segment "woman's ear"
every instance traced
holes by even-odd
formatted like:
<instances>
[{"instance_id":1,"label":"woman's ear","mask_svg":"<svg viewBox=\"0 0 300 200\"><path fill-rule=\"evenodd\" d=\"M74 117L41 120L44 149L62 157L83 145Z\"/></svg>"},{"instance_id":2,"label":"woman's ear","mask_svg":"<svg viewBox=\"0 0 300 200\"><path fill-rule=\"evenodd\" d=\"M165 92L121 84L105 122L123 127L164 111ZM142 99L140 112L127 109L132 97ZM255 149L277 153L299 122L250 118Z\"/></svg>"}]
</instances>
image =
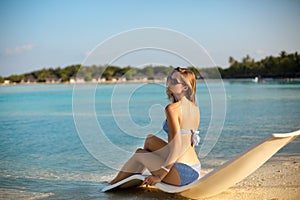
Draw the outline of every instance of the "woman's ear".
<instances>
[{"instance_id":1,"label":"woman's ear","mask_svg":"<svg viewBox=\"0 0 300 200\"><path fill-rule=\"evenodd\" d=\"M188 86L184 86L183 90L186 91L188 91Z\"/></svg>"}]
</instances>

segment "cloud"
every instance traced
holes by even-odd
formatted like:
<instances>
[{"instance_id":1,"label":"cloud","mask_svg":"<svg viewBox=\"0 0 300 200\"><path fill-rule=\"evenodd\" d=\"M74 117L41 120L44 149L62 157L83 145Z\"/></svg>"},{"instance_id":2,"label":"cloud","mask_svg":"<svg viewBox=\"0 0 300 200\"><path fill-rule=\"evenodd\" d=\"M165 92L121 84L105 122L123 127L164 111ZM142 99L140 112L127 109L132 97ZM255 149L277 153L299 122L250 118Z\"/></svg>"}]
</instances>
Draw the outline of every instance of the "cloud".
<instances>
[{"instance_id":1,"label":"cloud","mask_svg":"<svg viewBox=\"0 0 300 200\"><path fill-rule=\"evenodd\" d=\"M6 48L3 52L4 55L14 55L21 54L25 52L29 51L33 49L33 44L27 44L19 46L12 48Z\"/></svg>"}]
</instances>

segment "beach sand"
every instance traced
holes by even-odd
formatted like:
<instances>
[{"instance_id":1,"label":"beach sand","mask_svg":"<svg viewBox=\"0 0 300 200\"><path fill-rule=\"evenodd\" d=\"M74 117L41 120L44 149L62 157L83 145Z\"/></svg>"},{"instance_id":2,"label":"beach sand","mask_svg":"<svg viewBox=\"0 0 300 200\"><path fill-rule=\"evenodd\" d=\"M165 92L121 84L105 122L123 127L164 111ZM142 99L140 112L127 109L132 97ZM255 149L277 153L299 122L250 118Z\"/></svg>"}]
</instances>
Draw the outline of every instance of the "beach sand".
<instances>
[{"instance_id":1,"label":"beach sand","mask_svg":"<svg viewBox=\"0 0 300 200\"><path fill-rule=\"evenodd\" d=\"M287 156L273 157L257 170L252 174L239 183L220 194L209 198L205 198L205 200L251 200L255 199L280 200L300 200L300 155L296 155L294 156Z\"/></svg>"},{"instance_id":2,"label":"beach sand","mask_svg":"<svg viewBox=\"0 0 300 200\"><path fill-rule=\"evenodd\" d=\"M0 199L10 200L10 199L17 200L36 200L46 198L54 194L50 193L44 193L30 192L13 189L8 189L0 188Z\"/></svg>"}]
</instances>

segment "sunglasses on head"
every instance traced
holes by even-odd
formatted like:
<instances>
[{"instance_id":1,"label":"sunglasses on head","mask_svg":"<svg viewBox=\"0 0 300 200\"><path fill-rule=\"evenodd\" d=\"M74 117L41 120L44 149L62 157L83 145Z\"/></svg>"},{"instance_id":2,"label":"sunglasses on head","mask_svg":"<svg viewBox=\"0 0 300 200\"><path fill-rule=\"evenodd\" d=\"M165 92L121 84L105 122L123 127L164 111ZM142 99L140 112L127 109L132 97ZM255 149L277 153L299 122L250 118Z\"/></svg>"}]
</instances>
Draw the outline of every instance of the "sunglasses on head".
<instances>
[{"instance_id":1,"label":"sunglasses on head","mask_svg":"<svg viewBox=\"0 0 300 200\"><path fill-rule=\"evenodd\" d=\"M184 84L181 82L180 82L176 79L169 76L167 79L167 83L168 82L174 85L180 84Z\"/></svg>"}]
</instances>

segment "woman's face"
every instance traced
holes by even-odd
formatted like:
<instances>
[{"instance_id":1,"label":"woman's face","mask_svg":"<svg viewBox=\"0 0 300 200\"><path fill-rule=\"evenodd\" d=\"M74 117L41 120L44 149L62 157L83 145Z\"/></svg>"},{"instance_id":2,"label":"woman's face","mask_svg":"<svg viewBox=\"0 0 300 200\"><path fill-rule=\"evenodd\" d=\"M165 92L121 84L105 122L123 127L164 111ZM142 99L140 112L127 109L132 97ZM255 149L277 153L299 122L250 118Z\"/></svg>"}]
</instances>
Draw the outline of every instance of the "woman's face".
<instances>
[{"instance_id":1,"label":"woman's face","mask_svg":"<svg viewBox=\"0 0 300 200\"><path fill-rule=\"evenodd\" d=\"M186 87L181 79L180 73L176 71L174 72L173 72L171 76L169 76L166 84L167 86L167 92L168 94L172 94L176 96L180 95L181 96L184 92Z\"/></svg>"}]
</instances>

